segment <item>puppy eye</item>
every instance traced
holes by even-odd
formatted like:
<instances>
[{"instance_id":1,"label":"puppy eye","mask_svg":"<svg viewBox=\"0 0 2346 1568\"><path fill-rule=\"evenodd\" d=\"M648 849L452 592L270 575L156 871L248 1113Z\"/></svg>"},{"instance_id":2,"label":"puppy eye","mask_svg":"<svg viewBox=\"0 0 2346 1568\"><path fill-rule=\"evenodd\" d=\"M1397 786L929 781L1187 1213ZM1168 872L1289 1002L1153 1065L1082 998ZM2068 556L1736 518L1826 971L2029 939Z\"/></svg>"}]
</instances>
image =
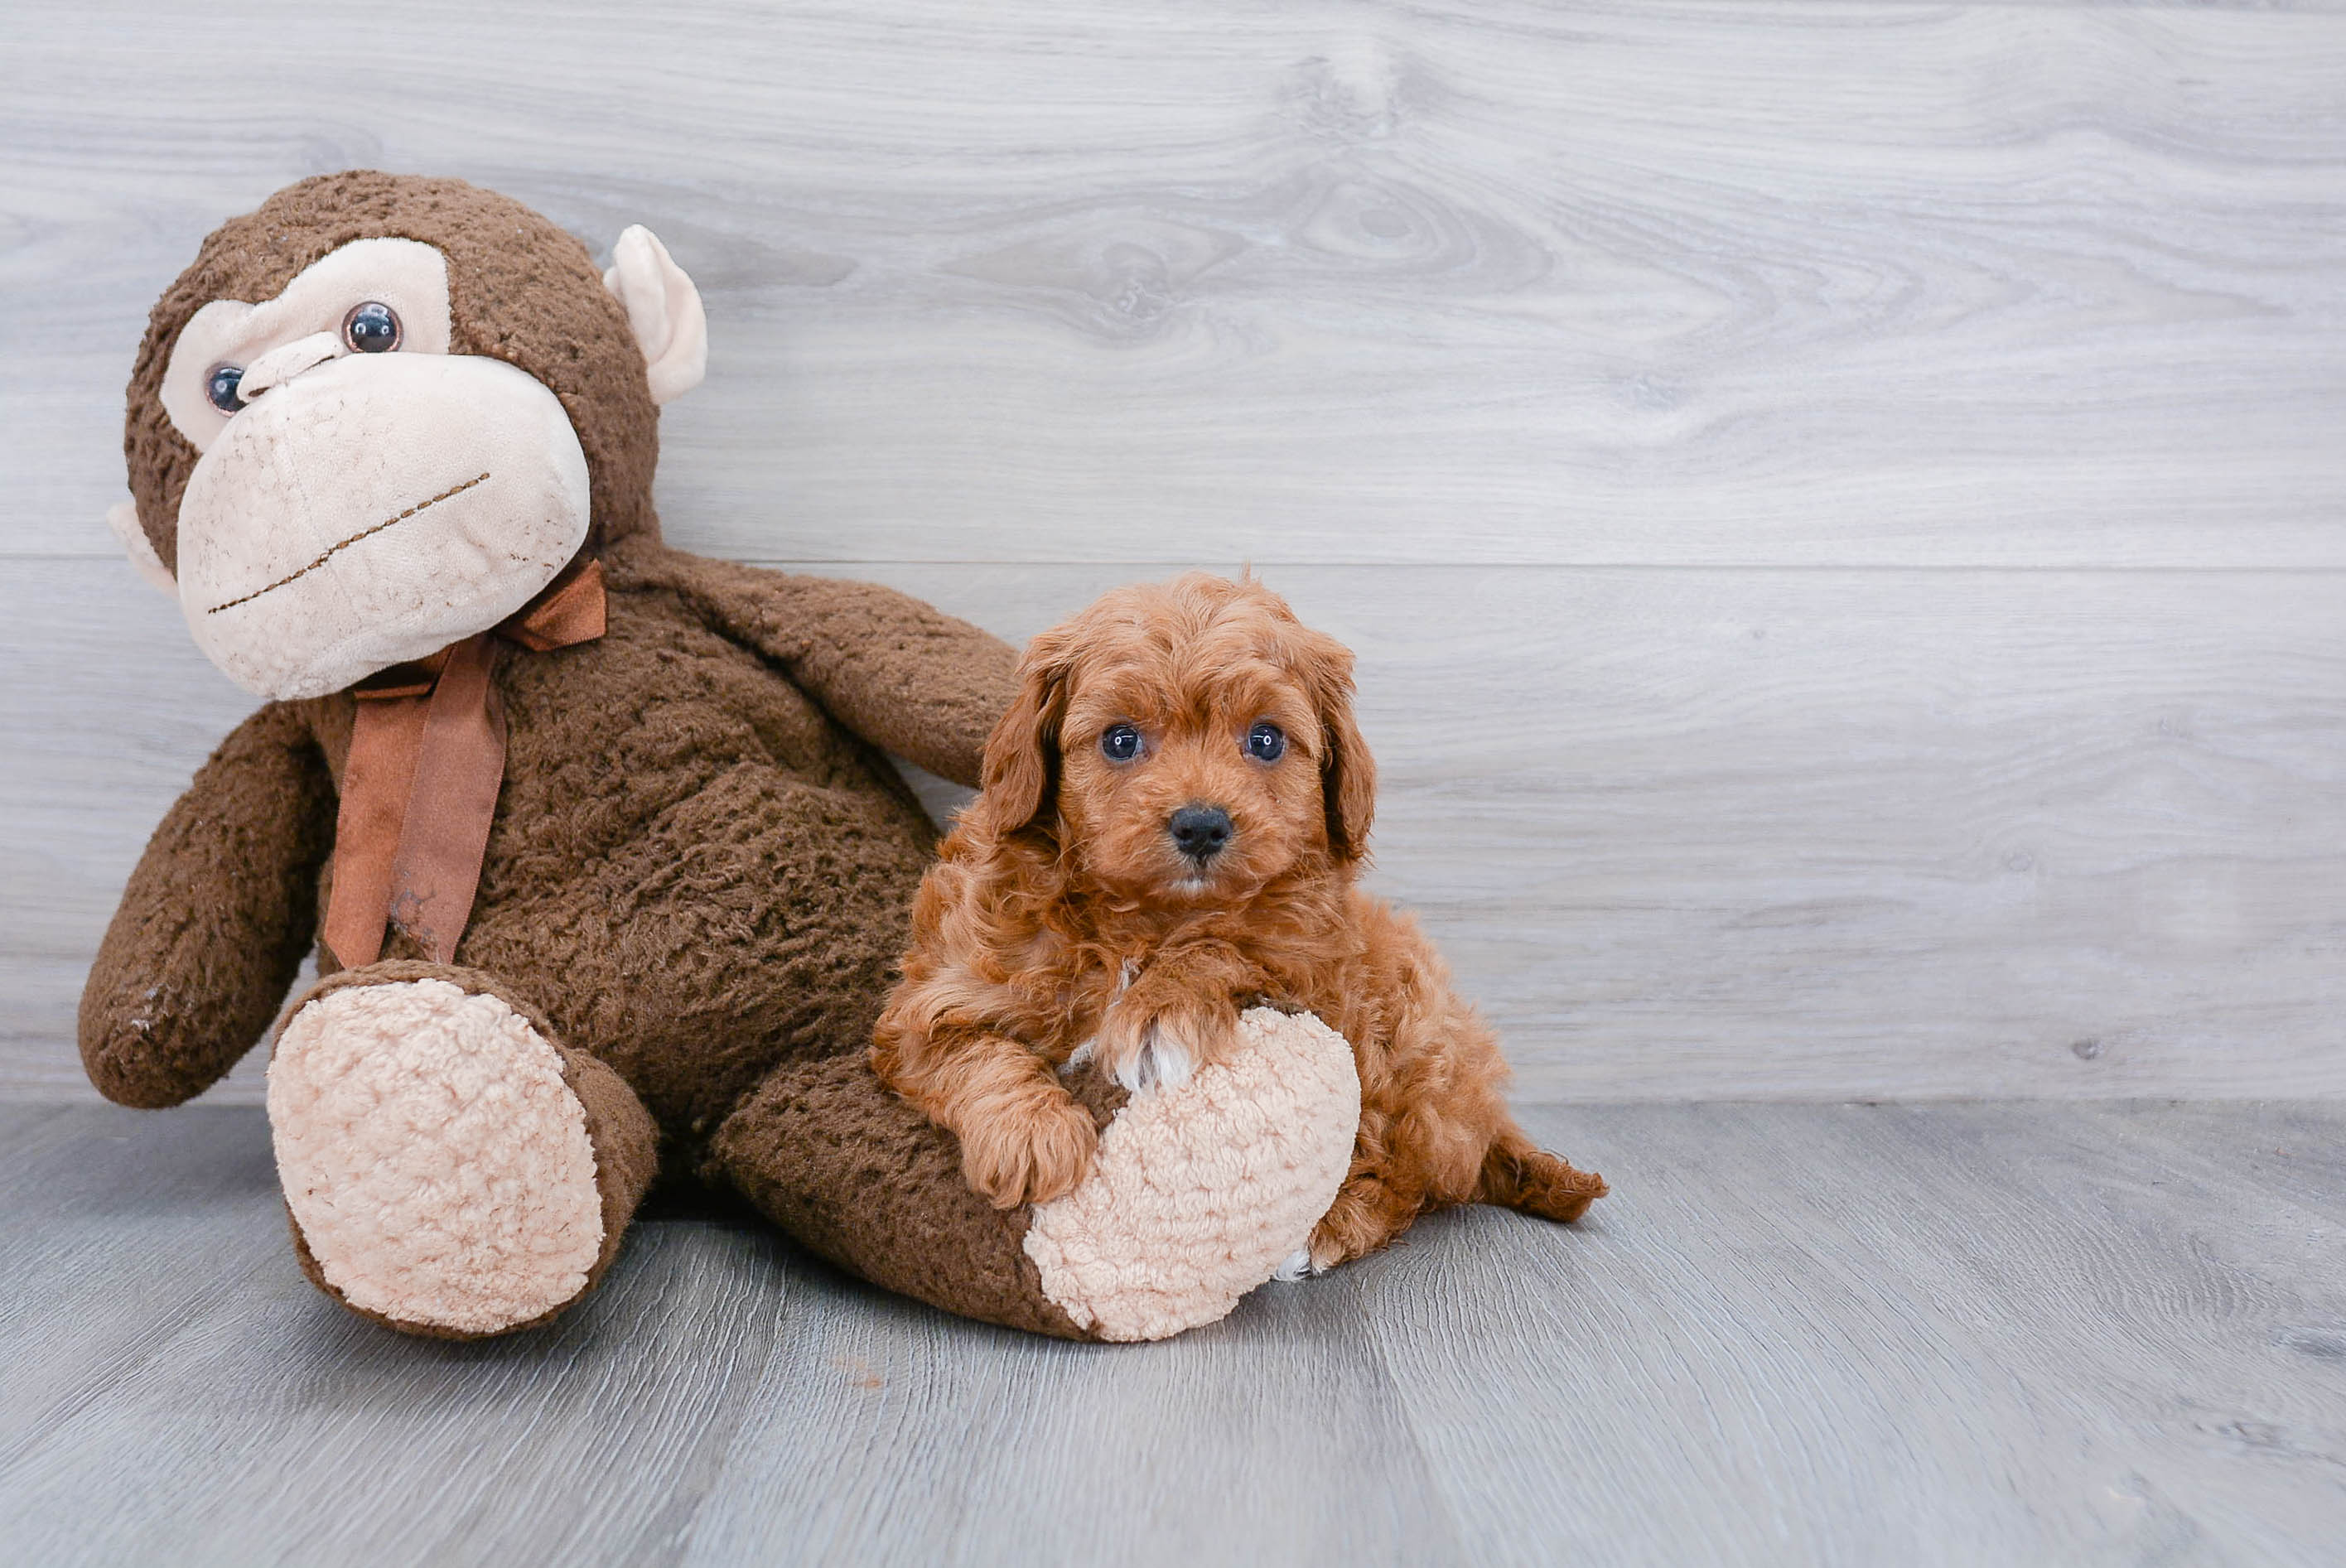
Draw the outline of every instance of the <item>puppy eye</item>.
<instances>
[{"instance_id":1,"label":"puppy eye","mask_svg":"<svg viewBox=\"0 0 2346 1568\"><path fill-rule=\"evenodd\" d=\"M396 314L386 305L377 301L368 301L354 307L345 317L342 328L343 340L353 351L371 353L386 351L397 348L402 337L402 328Z\"/></svg>"},{"instance_id":2,"label":"puppy eye","mask_svg":"<svg viewBox=\"0 0 2346 1568\"><path fill-rule=\"evenodd\" d=\"M1245 748L1250 756L1263 762L1275 762L1282 756L1286 747L1286 737L1279 726L1267 722L1259 722L1250 730Z\"/></svg>"},{"instance_id":3,"label":"puppy eye","mask_svg":"<svg viewBox=\"0 0 2346 1568\"><path fill-rule=\"evenodd\" d=\"M1102 753L1112 761L1128 761L1137 756L1141 746L1141 736L1137 728L1129 724L1120 723L1109 727L1101 735L1099 743Z\"/></svg>"},{"instance_id":4,"label":"puppy eye","mask_svg":"<svg viewBox=\"0 0 2346 1568\"><path fill-rule=\"evenodd\" d=\"M238 394L243 371L236 365L222 364L213 368L208 374L205 389L207 399L223 413L232 415L239 412L242 405Z\"/></svg>"}]
</instances>

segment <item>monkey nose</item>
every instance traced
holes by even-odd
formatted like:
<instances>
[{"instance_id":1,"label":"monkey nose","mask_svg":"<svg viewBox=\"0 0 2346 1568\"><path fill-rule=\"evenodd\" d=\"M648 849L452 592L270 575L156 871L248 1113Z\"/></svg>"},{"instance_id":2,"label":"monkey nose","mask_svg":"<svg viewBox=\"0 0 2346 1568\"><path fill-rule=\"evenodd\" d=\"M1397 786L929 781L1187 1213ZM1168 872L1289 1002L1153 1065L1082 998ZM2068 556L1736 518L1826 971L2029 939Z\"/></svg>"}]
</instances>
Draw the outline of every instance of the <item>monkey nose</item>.
<instances>
[{"instance_id":1,"label":"monkey nose","mask_svg":"<svg viewBox=\"0 0 2346 1568\"><path fill-rule=\"evenodd\" d=\"M1233 826L1228 811L1219 806L1191 804L1174 812L1168 821L1168 831L1182 854L1202 863L1220 852L1233 833Z\"/></svg>"},{"instance_id":2,"label":"monkey nose","mask_svg":"<svg viewBox=\"0 0 2346 1568\"><path fill-rule=\"evenodd\" d=\"M240 401L250 402L265 392L341 353L342 346L338 333L321 331L264 352L245 368L237 387Z\"/></svg>"}]
</instances>

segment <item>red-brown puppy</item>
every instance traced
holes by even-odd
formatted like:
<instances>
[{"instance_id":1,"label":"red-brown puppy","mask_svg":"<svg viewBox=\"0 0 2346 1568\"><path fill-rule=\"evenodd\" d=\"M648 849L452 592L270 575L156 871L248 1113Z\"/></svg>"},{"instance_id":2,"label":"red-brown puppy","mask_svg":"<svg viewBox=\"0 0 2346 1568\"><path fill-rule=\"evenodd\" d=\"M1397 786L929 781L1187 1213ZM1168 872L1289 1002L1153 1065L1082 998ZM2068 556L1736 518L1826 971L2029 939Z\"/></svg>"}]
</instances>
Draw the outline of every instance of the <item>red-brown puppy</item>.
<instances>
[{"instance_id":1,"label":"red-brown puppy","mask_svg":"<svg viewBox=\"0 0 2346 1568\"><path fill-rule=\"evenodd\" d=\"M1374 768L1352 717L1352 655L1260 585L1198 575L1115 591L1027 649L1019 697L991 735L982 793L964 813L920 890L904 975L878 1026L873 1062L884 1080L960 1140L966 1179L1002 1207L1060 1197L1087 1173L1095 1124L1062 1087L1056 1070L1086 1044L1127 1089L1182 1078L1226 1047L1243 1007L1260 1000L1311 1010L1354 1048L1363 1104L1352 1171L1311 1242L1311 1263L1321 1269L1384 1247L1429 1208L1483 1201L1569 1222L1606 1190L1602 1179L1536 1149L1507 1113L1501 1090L1508 1074L1491 1031L1452 989L1445 965L1412 921L1356 888L1373 808Z\"/></svg>"}]
</instances>

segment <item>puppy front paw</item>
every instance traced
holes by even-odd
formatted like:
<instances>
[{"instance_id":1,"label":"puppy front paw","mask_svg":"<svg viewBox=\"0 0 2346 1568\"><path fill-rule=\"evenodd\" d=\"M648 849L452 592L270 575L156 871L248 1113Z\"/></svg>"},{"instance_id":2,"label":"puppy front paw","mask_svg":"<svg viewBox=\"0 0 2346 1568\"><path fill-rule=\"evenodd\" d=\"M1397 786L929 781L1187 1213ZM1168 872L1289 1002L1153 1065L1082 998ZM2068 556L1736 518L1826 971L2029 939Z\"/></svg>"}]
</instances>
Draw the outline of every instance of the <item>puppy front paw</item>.
<instances>
[{"instance_id":1,"label":"puppy front paw","mask_svg":"<svg viewBox=\"0 0 2346 1568\"><path fill-rule=\"evenodd\" d=\"M1178 996L1151 999L1143 983L1111 1007L1096 1035L1096 1060L1116 1082L1131 1093L1183 1086L1198 1068L1223 1058L1235 1036L1238 1012L1229 998Z\"/></svg>"},{"instance_id":2,"label":"puppy front paw","mask_svg":"<svg viewBox=\"0 0 2346 1568\"><path fill-rule=\"evenodd\" d=\"M1154 1024L1146 1031L1140 1049L1118 1059L1110 1070L1113 1080L1132 1094L1161 1087L1176 1088L1188 1083L1197 1064L1185 1045L1169 1038Z\"/></svg>"},{"instance_id":3,"label":"puppy front paw","mask_svg":"<svg viewBox=\"0 0 2346 1568\"><path fill-rule=\"evenodd\" d=\"M1054 1100L1037 1096L1033 1102L1012 1107L994 1107L960 1135L964 1178L970 1186L999 1209L1047 1203L1072 1192L1088 1174L1098 1135L1090 1115L1060 1092Z\"/></svg>"}]
</instances>

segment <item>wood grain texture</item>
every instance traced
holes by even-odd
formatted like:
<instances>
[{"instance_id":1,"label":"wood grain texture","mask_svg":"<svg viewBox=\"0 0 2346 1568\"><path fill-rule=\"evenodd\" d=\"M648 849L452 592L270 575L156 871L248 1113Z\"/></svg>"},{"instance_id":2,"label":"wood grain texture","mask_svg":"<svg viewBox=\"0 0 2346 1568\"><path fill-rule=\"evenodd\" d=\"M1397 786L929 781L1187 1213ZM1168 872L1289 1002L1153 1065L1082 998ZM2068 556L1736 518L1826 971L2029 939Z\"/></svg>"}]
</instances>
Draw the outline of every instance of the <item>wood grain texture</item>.
<instances>
[{"instance_id":1,"label":"wood grain texture","mask_svg":"<svg viewBox=\"0 0 2346 1568\"><path fill-rule=\"evenodd\" d=\"M2346 566L2346 17L2307 10L1875 4L1250 4L1085 8L923 0L899 5L318 5L227 0L195 8L101 3L9 11L0 58L0 277L14 374L0 388L12 552L99 551L98 515L118 493L118 394L144 310L213 224L295 177L355 163L465 175L534 203L602 246L635 219L655 227L709 292L715 339L709 385L670 411L663 494L682 542L725 555L790 559L1977 565Z\"/></svg>"},{"instance_id":2,"label":"wood grain texture","mask_svg":"<svg viewBox=\"0 0 2346 1568\"><path fill-rule=\"evenodd\" d=\"M2346 622L2335 577L2291 575L1496 570L1295 567L1271 574L1305 616L1360 650L1363 728L1382 769L1375 886L1417 911L1504 1036L1525 1095L1585 1098L2346 1094ZM10 1006L0 1082L17 1096L86 1095L68 1042L82 972L149 827L247 702L190 649L169 611L114 563L37 561L0 586L0 651L24 677L0 689L0 791L16 815L0 850L0 945ZM1119 567L860 567L1016 639L1052 623L1119 576ZM48 643L9 647L16 606L59 628ZM120 670L103 703L85 671ZM223 1093L258 1098L250 1069Z\"/></svg>"},{"instance_id":3,"label":"wood grain texture","mask_svg":"<svg viewBox=\"0 0 2346 1568\"><path fill-rule=\"evenodd\" d=\"M1005 3L331 5L223 0L196 9L97 0L0 11L0 1097L86 1096L68 1036L82 972L138 845L190 769L245 706L117 562L98 516L120 494L119 392L148 304L218 220L300 175L360 163L470 176L539 206L597 245L645 220L702 282L716 333L709 383L664 414L663 512L687 548L882 577L1019 637L1119 580L1250 560L1362 653L1367 717L1385 768L1380 883L1419 910L1507 1036L1527 1094L1644 1097L2346 1093L2346 15L2334 6L1616 1L1066 6Z\"/></svg>"},{"instance_id":4,"label":"wood grain texture","mask_svg":"<svg viewBox=\"0 0 2346 1568\"><path fill-rule=\"evenodd\" d=\"M2336 1105L1622 1106L1527 1112L1534 1132L1611 1176L1617 1193L1570 1231L1484 1209L1435 1217L1394 1252L1248 1298L1227 1322L1158 1347L1076 1347L964 1324L840 1278L746 1221L677 1211L642 1226L597 1297L564 1327L503 1344L407 1341L350 1318L308 1287L290 1257L257 1109L0 1108L0 1537L23 1562L77 1563L1134 1563L1763 1564L2328 1564L2346 1527L2346 1112Z\"/></svg>"}]
</instances>

